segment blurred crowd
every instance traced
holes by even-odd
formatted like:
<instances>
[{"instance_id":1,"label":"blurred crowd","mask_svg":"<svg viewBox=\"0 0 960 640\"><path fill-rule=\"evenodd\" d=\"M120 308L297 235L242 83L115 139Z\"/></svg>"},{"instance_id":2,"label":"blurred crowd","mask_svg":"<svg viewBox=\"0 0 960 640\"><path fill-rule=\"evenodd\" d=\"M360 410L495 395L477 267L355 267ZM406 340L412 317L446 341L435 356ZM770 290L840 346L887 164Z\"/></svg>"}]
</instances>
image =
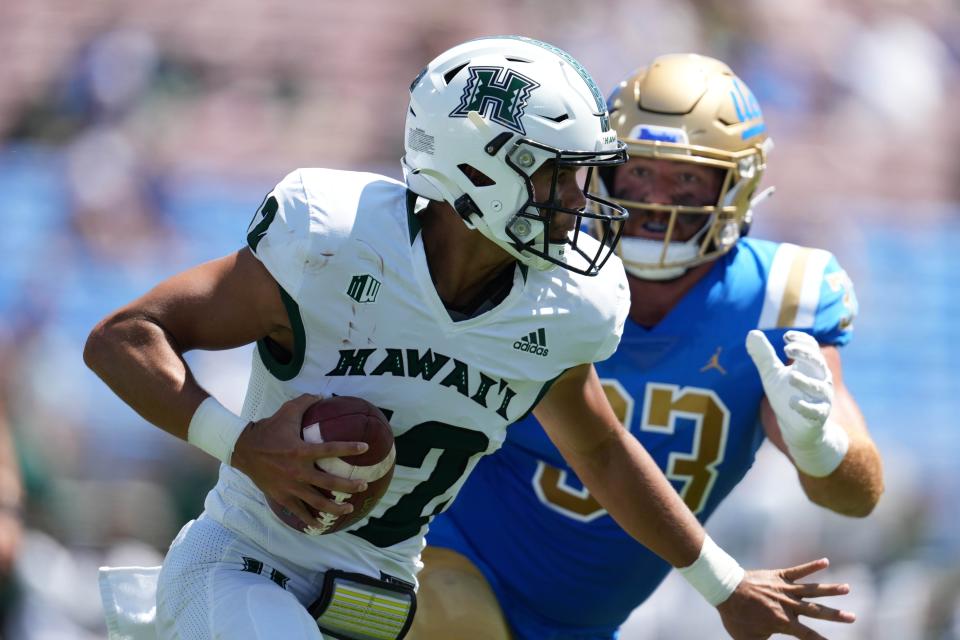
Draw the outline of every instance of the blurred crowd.
<instances>
[{"instance_id":1,"label":"blurred crowd","mask_svg":"<svg viewBox=\"0 0 960 640\"><path fill-rule=\"evenodd\" d=\"M960 101L960 12L954 0L809 0L798 4L773 0L491 0L482 4L448 0L337 2L330 0L174 0L130 3L117 0L6 0L0 3L0 195L2 205L0 292L0 422L13 432L24 497L15 512L0 514L0 622L4 639L84 639L104 636L95 581L98 564L156 564L180 525L198 512L217 471L211 458L145 424L84 367L81 356L84 337L100 317L170 274L241 247L247 225L262 197L286 172L301 165L367 169L398 177L407 86L426 61L450 45L475 36L517 32L558 44L584 63L604 90L659 53L690 51L722 58L753 88L776 143L766 181L778 190L757 216L756 235L828 248L835 253L857 283L862 312L854 342L844 353L845 371L885 457L888 491L876 513L865 521L849 521L808 505L780 460L766 454L709 527L717 539L750 566L775 565L830 554L838 579L851 581L859 624L831 633L830 638L960 639L960 536L951 522L960 497L956 466L960 437L950 421L960 414L960 377L955 372L960 314L960 121L951 109ZM714 617L685 586L671 580L629 625L623 640L719 637ZM240 409L250 350L189 356L202 382L231 408ZM19 546L16 562L6 569L1 554L6 539Z\"/></svg>"}]
</instances>

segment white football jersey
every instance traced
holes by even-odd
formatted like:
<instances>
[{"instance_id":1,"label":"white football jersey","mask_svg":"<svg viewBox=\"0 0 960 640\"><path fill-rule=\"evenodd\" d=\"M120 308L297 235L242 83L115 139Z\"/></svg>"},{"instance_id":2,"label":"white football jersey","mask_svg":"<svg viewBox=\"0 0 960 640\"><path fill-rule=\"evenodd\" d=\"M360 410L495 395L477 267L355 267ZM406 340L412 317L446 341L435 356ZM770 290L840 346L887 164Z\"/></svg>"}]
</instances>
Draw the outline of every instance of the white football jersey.
<instances>
[{"instance_id":1,"label":"white football jersey","mask_svg":"<svg viewBox=\"0 0 960 640\"><path fill-rule=\"evenodd\" d=\"M318 537L300 533L284 525L267 506L263 495L244 474L222 464L219 482L206 499L207 514L286 560L313 572L336 568L379 576L380 571L412 582L428 522L448 506L480 456L499 449L508 427L531 410L553 380L570 367L605 359L616 349L629 306L629 292L621 262L614 256L597 277L580 276L560 267L543 273L517 265L510 294L492 309L468 320L453 321L433 286L415 211L416 199L402 183L374 174L304 168L288 175L267 198L249 229L248 244L278 283L296 339L291 360L279 363L262 342L256 350L242 416L254 421L271 415L286 401L304 393L360 396L381 408L391 422L396 440L397 464L389 490L369 516L347 530Z\"/></svg>"}]
</instances>

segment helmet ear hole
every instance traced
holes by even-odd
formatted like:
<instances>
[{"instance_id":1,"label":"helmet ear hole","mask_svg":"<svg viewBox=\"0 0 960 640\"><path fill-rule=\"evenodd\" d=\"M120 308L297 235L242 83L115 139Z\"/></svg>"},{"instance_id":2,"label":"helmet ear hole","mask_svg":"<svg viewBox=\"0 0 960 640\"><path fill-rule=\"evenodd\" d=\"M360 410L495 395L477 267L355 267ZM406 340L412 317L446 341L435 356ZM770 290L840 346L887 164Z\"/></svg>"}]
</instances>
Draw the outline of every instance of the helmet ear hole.
<instances>
[{"instance_id":1,"label":"helmet ear hole","mask_svg":"<svg viewBox=\"0 0 960 640\"><path fill-rule=\"evenodd\" d=\"M465 163L458 164L458 169L468 178L475 187L486 187L496 185L495 181L487 175L469 164Z\"/></svg>"}]
</instances>

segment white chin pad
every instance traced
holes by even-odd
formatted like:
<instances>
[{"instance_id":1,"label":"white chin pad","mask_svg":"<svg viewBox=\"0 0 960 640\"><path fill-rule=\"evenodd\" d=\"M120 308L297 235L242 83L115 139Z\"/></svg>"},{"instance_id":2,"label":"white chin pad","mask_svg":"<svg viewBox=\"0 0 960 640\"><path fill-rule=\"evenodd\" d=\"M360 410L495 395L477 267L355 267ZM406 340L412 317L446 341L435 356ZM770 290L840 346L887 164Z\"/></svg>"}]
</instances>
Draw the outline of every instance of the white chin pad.
<instances>
[{"instance_id":1,"label":"white chin pad","mask_svg":"<svg viewBox=\"0 0 960 640\"><path fill-rule=\"evenodd\" d=\"M664 246L664 241L635 237L622 237L617 251L622 259L627 272L638 278L650 280L668 280L676 278L683 274L688 268L687 264L696 259L700 247L694 238L684 243L672 243L668 246L665 261L669 266L658 266Z\"/></svg>"},{"instance_id":2,"label":"white chin pad","mask_svg":"<svg viewBox=\"0 0 960 640\"><path fill-rule=\"evenodd\" d=\"M625 270L631 275L642 280L663 281L672 280L681 276L687 271L687 267L642 268L625 265Z\"/></svg>"}]
</instances>

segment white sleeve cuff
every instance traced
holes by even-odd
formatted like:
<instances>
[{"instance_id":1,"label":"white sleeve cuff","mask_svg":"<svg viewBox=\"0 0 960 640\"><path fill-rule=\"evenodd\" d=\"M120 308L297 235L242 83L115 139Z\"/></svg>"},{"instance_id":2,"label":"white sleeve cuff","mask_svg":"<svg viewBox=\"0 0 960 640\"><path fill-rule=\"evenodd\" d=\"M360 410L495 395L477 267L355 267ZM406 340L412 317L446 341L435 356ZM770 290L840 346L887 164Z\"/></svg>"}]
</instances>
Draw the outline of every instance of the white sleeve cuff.
<instances>
[{"instance_id":1,"label":"white sleeve cuff","mask_svg":"<svg viewBox=\"0 0 960 640\"><path fill-rule=\"evenodd\" d=\"M735 559L718 546L710 537L706 534L698 559L691 565L676 570L713 606L717 606L726 600L736 589L744 577L745 572Z\"/></svg>"},{"instance_id":2,"label":"white sleeve cuff","mask_svg":"<svg viewBox=\"0 0 960 640\"><path fill-rule=\"evenodd\" d=\"M192 418L188 428L187 441L216 458L229 466L236 441L249 422L233 413L211 396L207 398L199 405Z\"/></svg>"}]
</instances>

